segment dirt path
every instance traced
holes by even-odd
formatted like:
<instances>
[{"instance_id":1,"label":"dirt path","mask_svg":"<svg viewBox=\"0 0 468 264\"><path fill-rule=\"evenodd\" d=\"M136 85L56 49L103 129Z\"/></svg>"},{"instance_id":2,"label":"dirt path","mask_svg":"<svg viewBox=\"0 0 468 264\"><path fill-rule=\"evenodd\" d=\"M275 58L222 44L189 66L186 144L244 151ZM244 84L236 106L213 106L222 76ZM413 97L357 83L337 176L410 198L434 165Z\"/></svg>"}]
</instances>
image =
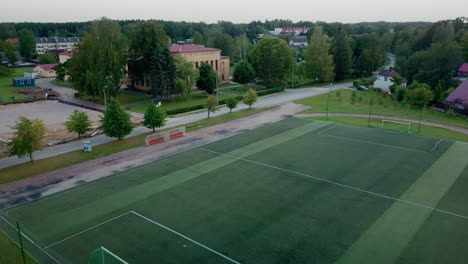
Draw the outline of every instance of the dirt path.
<instances>
[{"instance_id":1,"label":"dirt path","mask_svg":"<svg viewBox=\"0 0 468 264\"><path fill-rule=\"evenodd\" d=\"M309 107L292 103L287 103L276 109L259 113L255 115L242 118L189 133L184 137L175 140L154 145L150 147L139 147L65 168L6 184L0 185L0 208L5 208L23 202L39 198L48 195L128 169L132 167L139 166L162 158L166 156L171 155L188 150L247 131L257 128L263 125L281 120L298 112L306 110Z\"/></svg>"},{"instance_id":2,"label":"dirt path","mask_svg":"<svg viewBox=\"0 0 468 264\"><path fill-rule=\"evenodd\" d=\"M466 128L461 127L447 124L438 122L428 121L422 120L421 124L439 127L459 132L466 134L468 134L468 129ZM377 118L390 119L402 121L419 123L419 120L415 119L408 118L396 116L382 115L371 115L371 118ZM353 117L369 117L369 115L365 114L357 114L335 113L328 113L329 116ZM312 113L308 114L296 114L293 116L300 117L317 117L326 116L326 114L324 113Z\"/></svg>"}]
</instances>

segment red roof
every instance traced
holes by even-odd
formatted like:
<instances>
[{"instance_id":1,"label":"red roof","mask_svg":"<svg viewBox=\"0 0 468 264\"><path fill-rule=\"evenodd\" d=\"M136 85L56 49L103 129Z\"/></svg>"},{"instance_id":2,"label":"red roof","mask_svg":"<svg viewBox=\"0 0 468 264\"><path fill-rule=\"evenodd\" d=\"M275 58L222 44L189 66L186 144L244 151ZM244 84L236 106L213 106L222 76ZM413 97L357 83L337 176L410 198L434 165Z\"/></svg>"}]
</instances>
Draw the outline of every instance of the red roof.
<instances>
[{"instance_id":1,"label":"red roof","mask_svg":"<svg viewBox=\"0 0 468 264\"><path fill-rule=\"evenodd\" d=\"M454 103L455 102L459 102L468 103L468 81L464 81L445 99L447 100L445 101Z\"/></svg>"},{"instance_id":2,"label":"red roof","mask_svg":"<svg viewBox=\"0 0 468 264\"><path fill-rule=\"evenodd\" d=\"M36 67L40 67L46 71L52 70L55 66L59 65L57 64L39 64L41 65L37 65Z\"/></svg>"},{"instance_id":3,"label":"red roof","mask_svg":"<svg viewBox=\"0 0 468 264\"><path fill-rule=\"evenodd\" d=\"M18 44L20 42L19 39L20 38L9 38L7 39L6 40L6 41L10 41L16 44Z\"/></svg>"},{"instance_id":4,"label":"red roof","mask_svg":"<svg viewBox=\"0 0 468 264\"><path fill-rule=\"evenodd\" d=\"M220 49L212 48L208 48L203 45L185 44L174 44L169 47L169 48L172 53L178 53L195 52L199 52L216 51L220 51Z\"/></svg>"},{"instance_id":5,"label":"red roof","mask_svg":"<svg viewBox=\"0 0 468 264\"><path fill-rule=\"evenodd\" d=\"M64 51L60 53L58 54L60 55L72 55L73 53L73 51Z\"/></svg>"},{"instance_id":6,"label":"red roof","mask_svg":"<svg viewBox=\"0 0 468 264\"><path fill-rule=\"evenodd\" d=\"M461 65L458 71L459 72L468 73L468 63L465 63Z\"/></svg>"}]
</instances>

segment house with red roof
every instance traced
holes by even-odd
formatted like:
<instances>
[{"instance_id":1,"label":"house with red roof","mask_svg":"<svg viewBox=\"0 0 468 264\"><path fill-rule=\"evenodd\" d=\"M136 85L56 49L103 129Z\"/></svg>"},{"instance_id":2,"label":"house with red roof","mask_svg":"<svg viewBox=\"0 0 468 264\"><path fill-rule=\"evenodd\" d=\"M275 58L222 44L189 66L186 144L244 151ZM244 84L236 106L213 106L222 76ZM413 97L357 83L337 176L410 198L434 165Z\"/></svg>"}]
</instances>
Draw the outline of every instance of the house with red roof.
<instances>
[{"instance_id":1,"label":"house with red roof","mask_svg":"<svg viewBox=\"0 0 468 264\"><path fill-rule=\"evenodd\" d=\"M20 42L19 38L9 38L4 41L9 41L15 43L15 44L19 44Z\"/></svg>"},{"instance_id":2,"label":"house with red roof","mask_svg":"<svg viewBox=\"0 0 468 264\"><path fill-rule=\"evenodd\" d=\"M39 73L37 74L42 78L52 78L57 76L55 70L53 68L59 64L39 64L32 70Z\"/></svg>"},{"instance_id":3,"label":"house with red roof","mask_svg":"<svg viewBox=\"0 0 468 264\"><path fill-rule=\"evenodd\" d=\"M192 63L194 68L198 69L203 64L209 64L218 75L221 84L230 82L230 58L227 56L221 56L221 50L216 48L210 48L203 45L185 44L181 44L173 44L168 48L174 56L180 56L187 61ZM136 76L131 74L132 70L129 64L129 75L132 87L145 91L150 91L151 87L149 78L139 78Z\"/></svg>"},{"instance_id":4,"label":"house with red roof","mask_svg":"<svg viewBox=\"0 0 468 264\"><path fill-rule=\"evenodd\" d=\"M466 115L468 114L468 80L466 80L461 83L445 100L446 103L449 107L454 109Z\"/></svg>"},{"instance_id":5,"label":"house with red roof","mask_svg":"<svg viewBox=\"0 0 468 264\"><path fill-rule=\"evenodd\" d=\"M468 63L465 63L461 65L457 72L457 75L460 77L468 77Z\"/></svg>"},{"instance_id":6,"label":"house with red roof","mask_svg":"<svg viewBox=\"0 0 468 264\"><path fill-rule=\"evenodd\" d=\"M70 59L73 54L73 51L64 51L59 53L58 52L59 62L60 64L64 63L69 59Z\"/></svg>"}]
</instances>

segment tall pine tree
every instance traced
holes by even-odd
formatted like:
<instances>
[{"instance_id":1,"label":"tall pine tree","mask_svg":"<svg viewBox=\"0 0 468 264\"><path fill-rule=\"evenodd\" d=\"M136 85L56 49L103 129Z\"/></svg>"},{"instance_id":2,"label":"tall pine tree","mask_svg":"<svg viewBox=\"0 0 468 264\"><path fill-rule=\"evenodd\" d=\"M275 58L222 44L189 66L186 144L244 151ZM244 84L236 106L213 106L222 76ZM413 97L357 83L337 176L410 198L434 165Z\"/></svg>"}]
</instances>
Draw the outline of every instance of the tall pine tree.
<instances>
[{"instance_id":1,"label":"tall pine tree","mask_svg":"<svg viewBox=\"0 0 468 264\"><path fill-rule=\"evenodd\" d=\"M158 45L154 51L153 55L150 61L150 69L151 91L154 98L168 98L173 95L180 95L183 91L176 91L175 78L176 78L177 68L173 57L167 46L162 46Z\"/></svg>"},{"instance_id":2,"label":"tall pine tree","mask_svg":"<svg viewBox=\"0 0 468 264\"><path fill-rule=\"evenodd\" d=\"M335 80L343 80L350 76L351 72L352 62L352 51L342 25L340 24L336 35L332 42L332 46L331 50L333 55L333 61L335 65Z\"/></svg>"}]
</instances>

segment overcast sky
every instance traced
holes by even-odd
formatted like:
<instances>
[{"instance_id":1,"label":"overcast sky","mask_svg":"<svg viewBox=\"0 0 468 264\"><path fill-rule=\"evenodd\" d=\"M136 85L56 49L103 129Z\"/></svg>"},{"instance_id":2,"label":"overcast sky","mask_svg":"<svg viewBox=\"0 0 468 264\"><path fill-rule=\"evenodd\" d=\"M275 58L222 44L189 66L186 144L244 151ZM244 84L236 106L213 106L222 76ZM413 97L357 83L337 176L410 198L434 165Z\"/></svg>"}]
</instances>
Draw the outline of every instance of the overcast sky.
<instances>
[{"instance_id":1,"label":"overcast sky","mask_svg":"<svg viewBox=\"0 0 468 264\"><path fill-rule=\"evenodd\" d=\"M222 20L236 22L249 22L253 20L260 20L280 18L296 21L303 20L311 21L344 22L381 21L435 21L445 19L451 19L462 16L468 16L468 0L390 0L386 1L366 0L287 0L283 1L263 0L59 0L16 0L12 1L2 0L0 6L1 13L0 22L21 22L26 21L43 22L87 21L105 16L114 19L157 19L177 21L202 21L210 23Z\"/></svg>"}]
</instances>

